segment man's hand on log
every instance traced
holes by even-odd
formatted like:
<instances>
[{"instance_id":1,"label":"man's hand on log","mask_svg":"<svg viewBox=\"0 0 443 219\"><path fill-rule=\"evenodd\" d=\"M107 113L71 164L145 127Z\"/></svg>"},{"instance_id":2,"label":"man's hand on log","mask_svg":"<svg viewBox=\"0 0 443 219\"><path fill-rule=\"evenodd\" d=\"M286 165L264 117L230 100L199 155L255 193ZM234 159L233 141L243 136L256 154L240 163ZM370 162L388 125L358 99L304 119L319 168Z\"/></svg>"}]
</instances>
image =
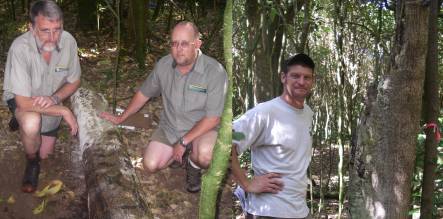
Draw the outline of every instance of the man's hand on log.
<instances>
[{"instance_id":1,"label":"man's hand on log","mask_svg":"<svg viewBox=\"0 0 443 219\"><path fill-rule=\"evenodd\" d=\"M101 112L99 115L100 118L107 120L116 125L117 125L123 122L124 120L121 116L117 116L111 113L105 112Z\"/></svg>"},{"instance_id":2,"label":"man's hand on log","mask_svg":"<svg viewBox=\"0 0 443 219\"><path fill-rule=\"evenodd\" d=\"M173 159L181 164L182 164L182 159L184 158L182 158L185 152L186 148L179 143L176 143L173 148L173 153L172 157Z\"/></svg>"},{"instance_id":3,"label":"man's hand on log","mask_svg":"<svg viewBox=\"0 0 443 219\"><path fill-rule=\"evenodd\" d=\"M77 134L78 130L78 125L76 119L76 118L70 110L69 109L63 112L63 118L70 128L71 130L71 135L74 136Z\"/></svg>"}]
</instances>

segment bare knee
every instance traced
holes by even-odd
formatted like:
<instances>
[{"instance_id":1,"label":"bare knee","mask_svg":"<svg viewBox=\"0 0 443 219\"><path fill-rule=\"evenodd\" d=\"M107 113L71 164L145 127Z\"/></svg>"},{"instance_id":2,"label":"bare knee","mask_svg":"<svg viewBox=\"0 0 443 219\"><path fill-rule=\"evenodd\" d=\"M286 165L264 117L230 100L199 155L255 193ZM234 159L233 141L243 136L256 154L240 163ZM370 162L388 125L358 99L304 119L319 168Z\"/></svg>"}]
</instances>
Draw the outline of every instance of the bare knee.
<instances>
[{"instance_id":1,"label":"bare knee","mask_svg":"<svg viewBox=\"0 0 443 219\"><path fill-rule=\"evenodd\" d=\"M205 169L208 168L211 162L212 158L212 154L202 154L198 156L198 161L197 161L200 167Z\"/></svg>"},{"instance_id":2,"label":"bare knee","mask_svg":"<svg viewBox=\"0 0 443 219\"><path fill-rule=\"evenodd\" d=\"M193 146L195 150L191 155L191 160L195 163L196 163L202 168L208 168L211 162L212 158L212 154L216 139L217 139L217 132L213 131L204 134L193 141Z\"/></svg>"},{"instance_id":3,"label":"bare knee","mask_svg":"<svg viewBox=\"0 0 443 219\"><path fill-rule=\"evenodd\" d=\"M25 113L21 113L18 120L19 122L20 129L22 133L28 136L30 135L34 135L39 134L41 126L41 115L37 113L27 112Z\"/></svg>"},{"instance_id":4,"label":"bare knee","mask_svg":"<svg viewBox=\"0 0 443 219\"><path fill-rule=\"evenodd\" d=\"M193 151L193 152L191 155L191 159L194 163L198 164L198 166L205 169L208 168L211 162L212 158L212 150L208 148L198 148L197 151Z\"/></svg>"},{"instance_id":5,"label":"bare knee","mask_svg":"<svg viewBox=\"0 0 443 219\"><path fill-rule=\"evenodd\" d=\"M151 159L145 159L144 157L143 162L143 167L146 172L150 173L154 173L160 170L160 168L158 162L155 161Z\"/></svg>"},{"instance_id":6,"label":"bare knee","mask_svg":"<svg viewBox=\"0 0 443 219\"><path fill-rule=\"evenodd\" d=\"M154 173L158 171L160 169L159 164L157 160L150 156L149 155L149 154L147 147L144 151L143 155L143 159L142 161L144 170L149 173Z\"/></svg>"}]
</instances>

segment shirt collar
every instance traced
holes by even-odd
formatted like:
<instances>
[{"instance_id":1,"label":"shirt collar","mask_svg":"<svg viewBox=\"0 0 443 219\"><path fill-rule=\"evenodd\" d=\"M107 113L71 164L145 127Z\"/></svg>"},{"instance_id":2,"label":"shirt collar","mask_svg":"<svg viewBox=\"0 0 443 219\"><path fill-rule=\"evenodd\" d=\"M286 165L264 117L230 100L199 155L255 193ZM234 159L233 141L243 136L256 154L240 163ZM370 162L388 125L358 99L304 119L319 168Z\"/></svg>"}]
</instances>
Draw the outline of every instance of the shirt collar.
<instances>
[{"instance_id":1,"label":"shirt collar","mask_svg":"<svg viewBox=\"0 0 443 219\"><path fill-rule=\"evenodd\" d=\"M204 74L204 65L203 54L199 48L197 55L197 58L193 66L190 71L191 72L195 72L200 74ZM175 70L176 67L176 63L174 59L172 62L172 66Z\"/></svg>"}]
</instances>

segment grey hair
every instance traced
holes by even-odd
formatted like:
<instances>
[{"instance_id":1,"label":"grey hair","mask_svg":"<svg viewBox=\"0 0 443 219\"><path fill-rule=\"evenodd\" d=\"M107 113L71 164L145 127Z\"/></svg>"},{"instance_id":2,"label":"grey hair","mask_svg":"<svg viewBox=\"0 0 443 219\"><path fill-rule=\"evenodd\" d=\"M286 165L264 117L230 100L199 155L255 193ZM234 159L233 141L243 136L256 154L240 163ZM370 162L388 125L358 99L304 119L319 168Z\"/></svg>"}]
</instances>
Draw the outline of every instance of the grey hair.
<instances>
[{"instance_id":1,"label":"grey hair","mask_svg":"<svg viewBox=\"0 0 443 219\"><path fill-rule=\"evenodd\" d=\"M31 23L34 27L35 23L35 19L38 15L42 15L43 17L47 18L52 21L63 21L63 13L59 6L53 1L51 0L40 0L33 2L31 5L29 14Z\"/></svg>"},{"instance_id":2,"label":"grey hair","mask_svg":"<svg viewBox=\"0 0 443 219\"><path fill-rule=\"evenodd\" d=\"M201 36L198 28L193 22L189 21L181 21L175 25L175 27L180 26L190 26L193 30L195 39L200 39Z\"/></svg>"}]
</instances>

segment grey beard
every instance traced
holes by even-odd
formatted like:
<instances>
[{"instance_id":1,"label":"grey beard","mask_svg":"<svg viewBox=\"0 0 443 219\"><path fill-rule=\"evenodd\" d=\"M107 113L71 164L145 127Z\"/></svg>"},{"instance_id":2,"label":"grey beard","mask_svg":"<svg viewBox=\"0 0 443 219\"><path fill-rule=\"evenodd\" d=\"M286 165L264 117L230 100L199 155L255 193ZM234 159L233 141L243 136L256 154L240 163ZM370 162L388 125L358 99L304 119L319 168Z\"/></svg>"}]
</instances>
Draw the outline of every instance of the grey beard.
<instances>
[{"instance_id":1,"label":"grey beard","mask_svg":"<svg viewBox=\"0 0 443 219\"><path fill-rule=\"evenodd\" d=\"M51 52L55 50L58 52L60 52L59 42L60 38L57 42L58 43L54 43L55 46L53 46L48 49L48 47L44 47L46 46L42 43L35 37L34 37L36 45L37 48L39 53L43 52L41 51L47 52Z\"/></svg>"}]
</instances>

